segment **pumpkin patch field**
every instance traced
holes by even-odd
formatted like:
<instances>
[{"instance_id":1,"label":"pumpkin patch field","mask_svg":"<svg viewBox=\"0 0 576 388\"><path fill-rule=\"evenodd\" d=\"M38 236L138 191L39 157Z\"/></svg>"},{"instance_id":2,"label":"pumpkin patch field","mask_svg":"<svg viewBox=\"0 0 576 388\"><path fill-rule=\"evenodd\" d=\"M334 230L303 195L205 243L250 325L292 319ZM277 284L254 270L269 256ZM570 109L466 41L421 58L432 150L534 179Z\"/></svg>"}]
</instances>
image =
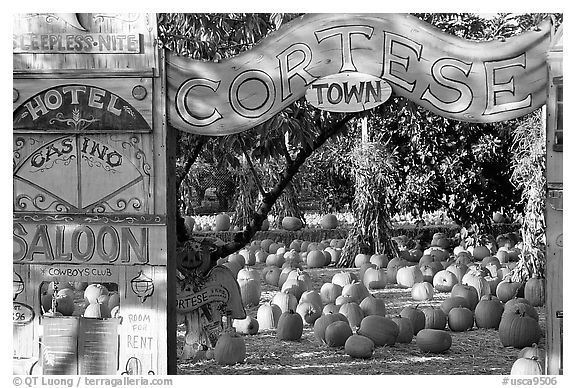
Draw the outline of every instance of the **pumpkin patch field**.
<instances>
[{"instance_id":1,"label":"pumpkin patch field","mask_svg":"<svg viewBox=\"0 0 576 388\"><path fill-rule=\"evenodd\" d=\"M508 375L519 358L519 352L535 343L541 351L545 344L545 313L543 305L525 298L530 293L525 285L509 284L507 260L500 263L495 255L479 259L458 249L430 248L415 256L399 259L371 256L357 258L355 268L337 268L329 253L324 255L324 263L318 252L330 252L330 241L310 249L300 241L296 245L280 243L271 248L277 253L258 254L263 245L269 253L271 241L258 241L237 256L256 256L256 261L233 257L224 258L220 264L228 267L238 278L248 319L234 322L235 333L244 341L245 358L237 363L218 363L212 354L206 359L195 360L182 358L185 329L183 323L178 326L178 374L224 375L231 374L261 375L274 374L319 375L344 374L361 375L384 374L407 375Z\"/></svg>"}]
</instances>

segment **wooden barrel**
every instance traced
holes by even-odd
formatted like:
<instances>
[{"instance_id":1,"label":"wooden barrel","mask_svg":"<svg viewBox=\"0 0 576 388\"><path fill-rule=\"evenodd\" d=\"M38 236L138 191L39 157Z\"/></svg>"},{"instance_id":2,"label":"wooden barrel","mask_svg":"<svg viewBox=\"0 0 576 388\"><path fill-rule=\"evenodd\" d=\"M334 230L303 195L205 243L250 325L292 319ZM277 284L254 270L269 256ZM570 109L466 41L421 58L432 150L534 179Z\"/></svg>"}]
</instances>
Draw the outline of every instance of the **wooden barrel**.
<instances>
[{"instance_id":1,"label":"wooden barrel","mask_svg":"<svg viewBox=\"0 0 576 388\"><path fill-rule=\"evenodd\" d=\"M78 345L79 317L42 317L43 332L42 343L40 358L44 375L73 375L78 374Z\"/></svg>"}]
</instances>

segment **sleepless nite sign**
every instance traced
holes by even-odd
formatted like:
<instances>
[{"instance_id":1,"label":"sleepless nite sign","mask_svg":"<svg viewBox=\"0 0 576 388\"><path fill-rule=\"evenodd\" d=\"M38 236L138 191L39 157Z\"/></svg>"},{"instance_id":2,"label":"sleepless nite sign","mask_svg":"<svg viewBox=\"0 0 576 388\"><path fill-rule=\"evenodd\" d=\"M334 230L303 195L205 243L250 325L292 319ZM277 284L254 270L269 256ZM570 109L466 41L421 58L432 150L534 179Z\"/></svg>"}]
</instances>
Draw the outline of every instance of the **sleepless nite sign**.
<instances>
[{"instance_id":1,"label":"sleepless nite sign","mask_svg":"<svg viewBox=\"0 0 576 388\"><path fill-rule=\"evenodd\" d=\"M142 38L140 34L112 34L108 33L90 34L65 34L61 33L43 34L13 34L13 53L69 53L130 54L137 54L141 52L141 46Z\"/></svg>"},{"instance_id":2,"label":"sleepless nite sign","mask_svg":"<svg viewBox=\"0 0 576 388\"><path fill-rule=\"evenodd\" d=\"M550 39L551 22L547 21L536 31L531 31L504 41L474 42L446 34L410 15L387 14L371 15L337 15L307 15L291 22L250 51L220 63L202 62L170 55L167 62L169 110L169 122L180 130L207 135L223 135L240 132L263 122L297 99L305 95L314 106L331 110L329 106L317 106L319 101L328 102L335 111L356 111L371 98L373 102L361 108L368 109L377 105L378 87L390 86L393 91L444 117L471 122L496 122L524 115L541 106L546 100L547 71L545 57ZM340 82L324 83L325 77L352 75L367 78L356 82L346 81L347 91Z\"/></svg>"}]
</instances>

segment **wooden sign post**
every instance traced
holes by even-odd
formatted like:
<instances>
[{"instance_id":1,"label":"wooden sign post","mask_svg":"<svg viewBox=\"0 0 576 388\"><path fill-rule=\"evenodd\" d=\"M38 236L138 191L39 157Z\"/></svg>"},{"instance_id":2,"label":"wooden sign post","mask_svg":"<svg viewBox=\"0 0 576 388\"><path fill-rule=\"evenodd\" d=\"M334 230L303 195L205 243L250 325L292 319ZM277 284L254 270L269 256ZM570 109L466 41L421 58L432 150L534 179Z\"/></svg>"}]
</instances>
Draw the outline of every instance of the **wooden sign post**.
<instances>
[{"instance_id":1,"label":"wooden sign post","mask_svg":"<svg viewBox=\"0 0 576 388\"><path fill-rule=\"evenodd\" d=\"M168 192L175 164L174 141L166 128L163 59L156 45L157 26L155 14L67 14L45 13L14 15L13 86L13 180L14 373L38 372L42 373L153 374L175 373L175 296L173 255L175 230L175 195ZM109 296L95 302L102 318L86 318L88 307L82 292L89 283L105 286ZM68 289L75 303L67 310L63 300L55 298L56 314L45 315L51 306L51 287L58 287L58 297ZM105 308L112 306L110 299L120 306L112 313ZM94 337L96 327L104 334Z\"/></svg>"}]
</instances>

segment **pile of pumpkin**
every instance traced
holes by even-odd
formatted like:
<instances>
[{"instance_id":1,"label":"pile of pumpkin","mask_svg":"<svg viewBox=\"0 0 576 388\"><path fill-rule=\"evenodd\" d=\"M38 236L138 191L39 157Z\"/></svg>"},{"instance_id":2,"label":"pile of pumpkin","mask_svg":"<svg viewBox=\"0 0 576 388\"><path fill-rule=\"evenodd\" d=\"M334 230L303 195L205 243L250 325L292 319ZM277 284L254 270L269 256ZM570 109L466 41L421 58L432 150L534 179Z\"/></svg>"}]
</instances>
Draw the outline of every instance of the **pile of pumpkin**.
<instances>
[{"instance_id":1,"label":"pile of pumpkin","mask_svg":"<svg viewBox=\"0 0 576 388\"><path fill-rule=\"evenodd\" d=\"M260 329L275 329L277 338L283 340L298 340L301 336L304 325L311 325L319 342L331 347L344 347L345 352L353 357L371 357L376 346L410 343L415 335L417 346L424 352L442 352L450 349L452 338L446 327L455 332L464 331L477 327L497 329L503 346L526 347L538 342L541 336L537 313L534 306L542 306L544 302L544 279L530 279L526 284L511 281L509 274L518 257L519 251L508 236L499 236L492 247L480 245L466 248L458 244L451 254L448 248L452 242L440 232L433 236L430 247L424 250L417 244L406 250L408 239L402 235L397 240L400 250L399 256L391 259L385 254L357 255L355 261L358 273L342 272L335 275L331 283L324 283L319 291L313 290L310 276L303 268L317 268L337 262L344 241L339 239L325 240L319 243L295 240L288 246L271 240L253 241L251 245L220 262L236 274L245 306L259 306L262 280L279 289L270 302L260 305L256 316L233 322L237 332L254 335ZM388 284L396 284L401 287L410 288L414 301L431 300L436 292L451 293L438 308L411 306L404 308L398 317L387 317L383 299L374 297L369 290L385 289ZM266 264L261 273L251 267L256 263Z\"/></svg>"},{"instance_id":2,"label":"pile of pumpkin","mask_svg":"<svg viewBox=\"0 0 576 388\"><path fill-rule=\"evenodd\" d=\"M51 283L43 283L41 291L41 306L44 316L54 317L67 316L81 316L85 318L110 318L119 316L120 300L119 292L110 292L105 285L98 283L78 282L62 283L49 282Z\"/></svg>"}]
</instances>

